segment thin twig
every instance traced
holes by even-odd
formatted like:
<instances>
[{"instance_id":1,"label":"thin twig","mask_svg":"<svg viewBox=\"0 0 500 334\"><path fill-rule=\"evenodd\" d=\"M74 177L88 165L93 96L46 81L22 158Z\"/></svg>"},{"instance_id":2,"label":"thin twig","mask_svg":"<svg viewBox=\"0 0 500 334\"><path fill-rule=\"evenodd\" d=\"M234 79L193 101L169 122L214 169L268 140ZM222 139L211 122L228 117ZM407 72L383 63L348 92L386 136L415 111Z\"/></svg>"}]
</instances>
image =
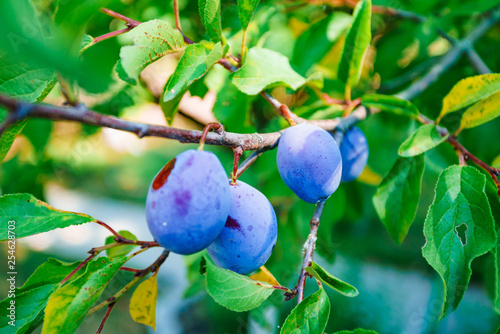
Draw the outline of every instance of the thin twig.
<instances>
[{"instance_id":1,"label":"thin twig","mask_svg":"<svg viewBox=\"0 0 500 334\"><path fill-rule=\"evenodd\" d=\"M108 308L98 329L96 332L96 334L100 334L110 314L112 310L116 304L117 303L112 303L108 305Z\"/></svg>"},{"instance_id":2,"label":"thin twig","mask_svg":"<svg viewBox=\"0 0 500 334\"><path fill-rule=\"evenodd\" d=\"M472 45L469 45L465 50L468 57L471 63L478 73L483 74L493 73L492 72L477 52Z\"/></svg>"},{"instance_id":3,"label":"thin twig","mask_svg":"<svg viewBox=\"0 0 500 334\"><path fill-rule=\"evenodd\" d=\"M141 22L139 21L134 20L123 15L115 12L109 9L105 8L101 8L100 11L107 15L123 21L126 22L127 27L135 27L141 24Z\"/></svg>"},{"instance_id":4,"label":"thin twig","mask_svg":"<svg viewBox=\"0 0 500 334\"><path fill-rule=\"evenodd\" d=\"M303 247L304 255L301 272L299 276L298 283L296 287L292 291L294 292L285 294L287 301L297 295L297 305L303 300L304 296L304 292L306 280L308 275L305 269L310 266L312 261L316 243L318 230L322 213L325 205L325 201L317 203L314 213L310 222L310 231L308 237L305 242Z\"/></svg>"},{"instance_id":5,"label":"thin twig","mask_svg":"<svg viewBox=\"0 0 500 334\"><path fill-rule=\"evenodd\" d=\"M182 31L181 26L179 11L178 0L173 0L174 10L175 22L176 28L180 31Z\"/></svg>"},{"instance_id":6,"label":"thin twig","mask_svg":"<svg viewBox=\"0 0 500 334\"><path fill-rule=\"evenodd\" d=\"M231 185L236 185L236 183L238 176L238 172L239 160L243 152L242 148L241 147L237 147L233 149L234 158L233 165L233 169L231 175Z\"/></svg>"},{"instance_id":7,"label":"thin twig","mask_svg":"<svg viewBox=\"0 0 500 334\"><path fill-rule=\"evenodd\" d=\"M99 36L94 38L91 43L91 45L93 45L108 39L114 37L128 32L134 28L132 27L128 27L126 28L110 32Z\"/></svg>"}]
</instances>

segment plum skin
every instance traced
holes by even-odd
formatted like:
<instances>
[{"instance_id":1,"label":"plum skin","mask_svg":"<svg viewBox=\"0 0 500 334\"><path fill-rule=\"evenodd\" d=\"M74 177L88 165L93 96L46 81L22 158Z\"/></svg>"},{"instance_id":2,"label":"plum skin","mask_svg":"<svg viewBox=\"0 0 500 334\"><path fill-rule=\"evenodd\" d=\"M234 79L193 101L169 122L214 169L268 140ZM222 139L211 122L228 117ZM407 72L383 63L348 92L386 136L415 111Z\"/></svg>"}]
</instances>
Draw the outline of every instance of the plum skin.
<instances>
[{"instance_id":1,"label":"plum skin","mask_svg":"<svg viewBox=\"0 0 500 334\"><path fill-rule=\"evenodd\" d=\"M264 265L269 258L276 243L277 237L277 220L276 215L272 206L268 199L259 191L251 186L241 181L237 181L237 185L230 185L231 203L229 215L224 228L218 237L207 249L210 256L215 263L219 267L231 270L240 274L248 274Z\"/></svg>"},{"instance_id":2,"label":"plum skin","mask_svg":"<svg viewBox=\"0 0 500 334\"><path fill-rule=\"evenodd\" d=\"M314 125L303 123L289 128L284 132L279 141L277 155L277 162L278 170L284 182L298 197L307 202L314 203L325 200L332 195L339 186L342 172L342 158L337 144L331 135L326 131Z\"/></svg>"},{"instance_id":3,"label":"plum skin","mask_svg":"<svg viewBox=\"0 0 500 334\"><path fill-rule=\"evenodd\" d=\"M165 166L157 175L150 186L146 202L146 216L149 229L157 243L166 249L179 254L192 254L204 249L214 241L223 229L229 213L230 201L230 193L226 174L218 158L211 152L188 150L179 155Z\"/></svg>"},{"instance_id":4,"label":"plum skin","mask_svg":"<svg viewBox=\"0 0 500 334\"><path fill-rule=\"evenodd\" d=\"M363 171L367 164L369 151L366 137L362 131L357 127L353 127L345 133L340 147L340 151L342 156L342 165L343 163L341 182L348 182L358 178Z\"/></svg>"}]
</instances>

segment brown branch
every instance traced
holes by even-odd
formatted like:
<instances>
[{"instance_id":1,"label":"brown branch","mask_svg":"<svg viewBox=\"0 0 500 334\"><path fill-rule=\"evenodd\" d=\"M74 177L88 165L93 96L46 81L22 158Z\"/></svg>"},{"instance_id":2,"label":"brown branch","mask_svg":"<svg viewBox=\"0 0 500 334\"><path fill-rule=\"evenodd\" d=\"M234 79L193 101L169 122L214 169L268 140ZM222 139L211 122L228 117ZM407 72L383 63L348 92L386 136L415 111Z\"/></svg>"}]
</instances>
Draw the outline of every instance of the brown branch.
<instances>
[{"instance_id":1,"label":"brown branch","mask_svg":"<svg viewBox=\"0 0 500 334\"><path fill-rule=\"evenodd\" d=\"M91 43L91 45L93 45L100 42L105 40L122 34L128 32L134 28L132 27L128 27L126 28L110 32L94 38Z\"/></svg>"},{"instance_id":2,"label":"brown branch","mask_svg":"<svg viewBox=\"0 0 500 334\"><path fill-rule=\"evenodd\" d=\"M165 249L155 262L143 270L138 271L134 276L139 278L144 276L152 272L156 272L159 268L165 261L168 257L170 253L171 252Z\"/></svg>"},{"instance_id":3,"label":"brown branch","mask_svg":"<svg viewBox=\"0 0 500 334\"><path fill-rule=\"evenodd\" d=\"M290 300L297 295L297 305L302 301L304 297L304 293L305 285L308 274L305 269L310 266L312 261L316 243L318 230L320 222L321 217L325 203L325 201L317 203L313 216L310 222L310 231L307 239L303 247L304 253L304 257L302 265L301 273L300 273L297 286L292 290L292 293L286 293L285 296L286 300Z\"/></svg>"},{"instance_id":4,"label":"brown branch","mask_svg":"<svg viewBox=\"0 0 500 334\"><path fill-rule=\"evenodd\" d=\"M116 304L117 303L112 303L108 305L108 308L98 329L96 332L96 334L100 334L110 314L112 310Z\"/></svg>"},{"instance_id":5,"label":"brown branch","mask_svg":"<svg viewBox=\"0 0 500 334\"><path fill-rule=\"evenodd\" d=\"M127 27L129 27L133 28L141 24L142 22L134 20L123 15L115 12L109 9L105 8L101 8L100 11L107 15L123 21L126 22Z\"/></svg>"},{"instance_id":6,"label":"brown branch","mask_svg":"<svg viewBox=\"0 0 500 334\"><path fill-rule=\"evenodd\" d=\"M63 107L45 104L31 105L0 94L0 104L8 109L13 117L8 117L18 121L28 117L41 118L59 121L75 121L80 123L109 128L134 133L140 138L147 137L159 137L173 139L183 143L199 143L202 133L201 131L180 129L166 126L154 125L144 123L129 121L119 118L98 113L87 109L83 104L76 107ZM240 147L244 150L257 150L275 146L281 135L281 132L246 134L242 134L227 132L220 134L211 132L207 134L206 144L233 147ZM328 130L336 129L342 118L333 119L316 121L309 121L308 123L314 124ZM366 111L363 107L357 114L360 121L366 117ZM22 107L26 105L30 106L28 108ZM23 114L18 114L20 109Z\"/></svg>"}]
</instances>

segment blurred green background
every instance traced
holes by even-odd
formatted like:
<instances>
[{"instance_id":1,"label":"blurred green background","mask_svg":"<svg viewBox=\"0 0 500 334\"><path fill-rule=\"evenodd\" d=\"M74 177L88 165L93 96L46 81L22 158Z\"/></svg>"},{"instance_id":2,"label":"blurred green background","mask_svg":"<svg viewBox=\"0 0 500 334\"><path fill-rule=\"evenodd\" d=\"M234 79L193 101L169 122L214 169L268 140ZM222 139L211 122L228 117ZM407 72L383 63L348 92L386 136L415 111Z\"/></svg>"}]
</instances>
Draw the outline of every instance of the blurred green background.
<instances>
[{"instance_id":1,"label":"blurred green background","mask_svg":"<svg viewBox=\"0 0 500 334\"><path fill-rule=\"evenodd\" d=\"M398 147L417 127L416 123L401 116L379 113L358 124L369 141L370 155L367 169L358 181L343 184L328 201L321 222L315 259L335 275L357 287L361 295L352 299L330 292L332 307L327 332L361 327L385 333L493 333L500 322L492 307L493 281L493 255L487 254L473 262L473 274L469 288L458 310L438 323L443 289L441 280L422 257L421 248L425 244L422 228L439 172L458 161L452 147L443 145L427 153L422 193L418 213L405 241L399 247L392 241L377 216L371 200L377 185L396 160ZM84 212L104 221L117 230L127 229L144 240L152 239L146 227L143 207L150 182L163 165L179 153L194 146L156 138L137 139L133 134L72 123L30 119L0 167L1 194L28 192L58 208ZM143 71L141 84L132 86L120 81L113 71L121 46L131 43L126 34L95 45L78 57L71 54L72 44L58 45L49 36L58 36L61 42L85 34L95 37L123 27L122 23L96 11L78 13L74 22L58 21L56 12L64 5L54 0L37 0L34 7L43 37L24 44L18 61L54 66L77 84L80 100L99 112L154 124L166 124L158 104L158 97L169 74L173 71L179 55L168 56ZM420 1L374 0L373 4L406 10L423 16L426 21L420 22L379 14L372 17L372 45L366 58L360 85L353 92L354 97L369 92L392 94L402 91L418 76L427 71L453 47L438 34L438 27L456 39L462 38L482 21L485 12L498 5L499 1ZM324 77L324 92L341 99L344 85L335 78L345 31L352 9L338 1L326 1L262 1L249 29L248 47L259 45L287 55L296 71L305 76L319 71ZM248 313L233 313L216 304L206 292L203 279L198 273L198 256L183 257L172 255L159 273L158 333L276 333L295 303L275 292L266 303ZM195 84L181 104L173 126L200 129L205 120L217 117L229 131L248 133L275 131L285 126L263 98L244 96L229 85L226 72L217 65L208 75ZM314 206L300 201L283 183L276 169L276 151L270 151L263 154L240 178L263 192L273 204L279 219L278 243L267 266L283 286L294 287L302 260L301 249L307 235ZM49 256L69 261L84 259L89 248L103 244L107 232L95 226L80 226L20 240L17 251L18 283L22 282ZM439 114L442 99L459 79L477 74L466 57L462 58L413 101L424 115L434 118ZM481 126L464 132L458 138L468 149L487 163L500 167L500 118ZM277 87L271 93L302 116L312 118L331 118L339 115L339 109L321 104L312 88L304 88L296 92ZM174 23L172 1L156 0L105 1L110 9L140 21L162 19ZM476 50L493 73L499 71L500 28L497 24L475 43ZM239 54L241 35L235 0L222 2L222 25L233 54ZM103 333L146 333L149 329L134 323L129 315L127 300L122 300L115 309ZM196 1L180 1L181 22L185 34L195 41L207 39L199 18ZM205 147L217 154L229 175L232 167L232 150L220 147ZM78 333L94 332L103 316L98 314L85 320ZM44 102L62 104L63 100L57 84ZM106 298L119 289L129 273L123 273L102 298ZM136 261L137 266L145 266L157 256L148 252ZM450 115L443 122L452 130L459 120ZM7 288L5 280L0 280L0 290L2 297ZM4 12L0 17L9 24L16 25ZM89 1L89 8L99 8L100 2ZM307 293L313 292L315 283L310 280ZM82 1L63 1L77 7ZM46 55L32 52L44 48Z\"/></svg>"}]
</instances>

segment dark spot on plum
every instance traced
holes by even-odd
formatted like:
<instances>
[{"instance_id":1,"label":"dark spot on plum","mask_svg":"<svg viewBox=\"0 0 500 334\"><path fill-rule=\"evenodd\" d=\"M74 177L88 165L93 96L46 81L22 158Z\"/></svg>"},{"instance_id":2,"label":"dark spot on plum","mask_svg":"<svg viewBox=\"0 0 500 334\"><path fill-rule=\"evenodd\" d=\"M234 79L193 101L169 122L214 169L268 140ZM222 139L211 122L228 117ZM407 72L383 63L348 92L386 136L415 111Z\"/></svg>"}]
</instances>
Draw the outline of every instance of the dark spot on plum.
<instances>
[{"instance_id":1,"label":"dark spot on plum","mask_svg":"<svg viewBox=\"0 0 500 334\"><path fill-rule=\"evenodd\" d=\"M175 165L176 159L177 158L174 158L166 164L158 174L155 178L152 185L153 190L156 190L163 186L166 182L171 172Z\"/></svg>"},{"instance_id":2,"label":"dark spot on plum","mask_svg":"<svg viewBox=\"0 0 500 334\"><path fill-rule=\"evenodd\" d=\"M194 155L191 155L187 160L185 164L185 167L190 167L192 164L194 159Z\"/></svg>"},{"instance_id":3,"label":"dark spot on plum","mask_svg":"<svg viewBox=\"0 0 500 334\"><path fill-rule=\"evenodd\" d=\"M191 195L189 191L187 190L179 190L174 192L173 191L174 200L177 206L178 211L181 216L185 216L188 212L189 205L191 200Z\"/></svg>"},{"instance_id":4,"label":"dark spot on plum","mask_svg":"<svg viewBox=\"0 0 500 334\"><path fill-rule=\"evenodd\" d=\"M155 206L155 201L153 201L152 206L153 209Z\"/></svg>"},{"instance_id":5,"label":"dark spot on plum","mask_svg":"<svg viewBox=\"0 0 500 334\"><path fill-rule=\"evenodd\" d=\"M247 228L248 231L252 231L253 230L253 226L251 225L250 224Z\"/></svg>"},{"instance_id":6,"label":"dark spot on plum","mask_svg":"<svg viewBox=\"0 0 500 334\"><path fill-rule=\"evenodd\" d=\"M237 254L237 258L240 258L242 256L238 255Z\"/></svg>"},{"instance_id":7,"label":"dark spot on plum","mask_svg":"<svg viewBox=\"0 0 500 334\"><path fill-rule=\"evenodd\" d=\"M225 227L232 229L238 230L244 234L241 228L241 226L237 220L229 216L226 222Z\"/></svg>"}]
</instances>

